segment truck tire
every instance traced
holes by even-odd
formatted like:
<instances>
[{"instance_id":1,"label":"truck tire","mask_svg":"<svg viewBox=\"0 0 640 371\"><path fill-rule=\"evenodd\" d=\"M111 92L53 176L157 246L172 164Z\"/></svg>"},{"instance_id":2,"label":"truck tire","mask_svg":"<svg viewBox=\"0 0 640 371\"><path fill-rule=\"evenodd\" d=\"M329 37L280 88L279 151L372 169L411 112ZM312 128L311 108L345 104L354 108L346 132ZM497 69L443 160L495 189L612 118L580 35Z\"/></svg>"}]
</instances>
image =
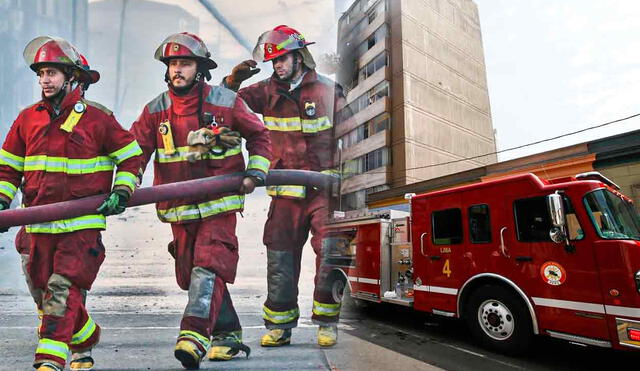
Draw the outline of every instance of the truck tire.
<instances>
[{"instance_id":1,"label":"truck tire","mask_svg":"<svg viewBox=\"0 0 640 371\"><path fill-rule=\"evenodd\" d=\"M346 278L340 274L336 273L337 274L332 274L332 277L330 285L332 297L335 302L338 303L342 302L345 290L346 284Z\"/></svg>"},{"instance_id":2,"label":"truck tire","mask_svg":"<svg viewBox=\"0 0 640 371\"><path fill-rule=\"evenodd\" d=\"M470 331L476 340L481 344L497 351L512 354L522 354L527 351L533 338L532 322L527 308L519 296L502 286L485 285L472 292L467 301L467 306L465 310L465 318Z\"/></svg>"}]
</instances>

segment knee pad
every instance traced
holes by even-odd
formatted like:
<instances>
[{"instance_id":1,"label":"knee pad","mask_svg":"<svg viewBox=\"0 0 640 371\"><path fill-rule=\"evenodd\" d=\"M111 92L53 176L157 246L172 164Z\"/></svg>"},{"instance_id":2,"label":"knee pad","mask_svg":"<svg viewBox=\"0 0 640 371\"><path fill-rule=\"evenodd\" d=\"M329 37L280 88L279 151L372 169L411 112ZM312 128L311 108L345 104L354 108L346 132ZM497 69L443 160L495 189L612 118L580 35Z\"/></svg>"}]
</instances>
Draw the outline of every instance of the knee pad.
<instances>
[{"instance_id":1,"label":"knee pad","mask_svg":"<svg viewBox=\"0 0 640 371\"><path fill-rule=\"evenodd\" d=\"M209 318L211 306L211 302L213 294L216 274L201 267L193 267L191 273L190 284L188 294L188 303L183 316L192 316L202 318Z\"/></svg>"},{"instance_id":2,"label":"knee pad","mask_svg":"<svg viewBox=\"0 0 640 371\"><path fill-rule=\"evenodd\" d=\"M67 301L69 294L69 290L72 285L72 282L64 276L54 273L50 277L47 283L47 291L43 300L43 309L44 315L64 316L67 306Z\"/></svg>"}]
</instances>

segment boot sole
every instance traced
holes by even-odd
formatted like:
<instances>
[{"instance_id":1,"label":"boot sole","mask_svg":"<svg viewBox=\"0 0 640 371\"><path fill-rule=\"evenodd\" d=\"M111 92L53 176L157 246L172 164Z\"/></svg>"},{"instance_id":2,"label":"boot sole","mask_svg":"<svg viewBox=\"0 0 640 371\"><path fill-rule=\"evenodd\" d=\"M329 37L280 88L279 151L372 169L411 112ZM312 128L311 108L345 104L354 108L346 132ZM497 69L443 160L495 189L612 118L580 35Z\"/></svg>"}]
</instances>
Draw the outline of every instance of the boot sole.
<instances>
[{"instance_id":1,"label":"boot sole","mask_svg":"<svg viewBox=\"0 0 640 371\"><path fill-rule=\"evenodd\" d=\"M192 355L185 351L181 350L175 350L174 353L175 358L179 360L181 362L182 366L188 370L198 370L199 368L199 362L195 361Z\"/></svg>"},{"instance_id":2,"label":"boot sole","mask_svg":"<svg viewBox=\"0 0 640 371\"><path fill-rule=\"evenodd\" d=\"M282 343L275 343L267 344L261 343L261 346L264 347L278 347L283 346L290 345L290 340Z\"/></svg>"}]
</instances>

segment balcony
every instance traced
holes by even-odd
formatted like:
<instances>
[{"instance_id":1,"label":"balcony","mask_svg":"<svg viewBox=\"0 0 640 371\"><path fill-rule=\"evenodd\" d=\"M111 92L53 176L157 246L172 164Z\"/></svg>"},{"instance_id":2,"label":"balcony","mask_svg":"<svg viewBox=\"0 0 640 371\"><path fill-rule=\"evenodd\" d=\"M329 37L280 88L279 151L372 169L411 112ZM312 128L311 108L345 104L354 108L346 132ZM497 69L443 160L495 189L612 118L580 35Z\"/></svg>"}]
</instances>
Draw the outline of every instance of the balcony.
<instances>
[{"instance_id":1,"label":"balcony","mask_svg":"<svg viewBox=\"0 0 640 371\"><path fill-rule=\"evenodd\" d=\"M347 148L342 151L342 162L357 158L366 154L381 147L390 146L391 138L390 131L385 129L385 130L375 134L352 146Z\"/></svg>"},{"instance_id":2,"label":"balcony","mask_svg":"<svg viewBox=\"0 0 640 371\"><path fill-rule=\"evenodd\" d=\"M380 185L391 183L391 167L388 165L377 168L365 173L351 177L343 181L341 191L342 195L349 193L368 188Z\"/></svg>"},{"instance_id":3,"label":"balcony","mask_svg":"<svg viewBox=\"0 0 640 371\"><path fill-rule=\"evenodd\" d=\"M368 63L385 50L388 50L390 46L390 41L388 36L375 45L360 57L358 61L358 68L361 69L365 67Z\"/></svg>"},{"instance_id":4,"label":"balcony","mask_svg":"<svg viewBox=\"0 0 640 371\"><path fill-rule=\"evenodd\" d=\"M381 82L385 80L390 80L390 71L389 66L385 66L377 71L367 78L361 81L353 88L347 93L346 99L348 104L352 103L352 102L363 94L367 92Z\"/></svg>"},{"instance_id":5,"label":"balcony","mask_svg":"<svg viewBox=\"0 0 640 371\"><path fill-rule=\"evenodd\" d=\"M354 129L361 124L373 118L382 113L390 111L390 97L384 97L379 99L375 102L363 109L347 120L342 122L336 126L336 137L339 137Z\"/></svg>"}]
</instances>

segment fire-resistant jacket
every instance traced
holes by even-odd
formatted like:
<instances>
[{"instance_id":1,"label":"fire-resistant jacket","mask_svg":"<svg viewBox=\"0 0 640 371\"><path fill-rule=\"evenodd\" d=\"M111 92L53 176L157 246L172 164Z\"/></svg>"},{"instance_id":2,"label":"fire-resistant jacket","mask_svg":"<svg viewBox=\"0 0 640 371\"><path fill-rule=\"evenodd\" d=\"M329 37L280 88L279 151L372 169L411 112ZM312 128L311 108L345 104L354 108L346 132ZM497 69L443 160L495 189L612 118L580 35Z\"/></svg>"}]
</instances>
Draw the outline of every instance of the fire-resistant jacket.
<instances>
[{"instance_id":1,"label":"fire-resistant jacket","mask_svg":"<svg viewBox=\"0 0 640 371\"><path fill-rule=\"evenodd\" d=\"M57 116L49 101L44 99L25 109L20 113L10 129L0 153L0 197L11 202L24 175L23 204L28 207L65 201L110 192L113 183L114 188L123 188L132 193L136 187L139 170L141 150L131 134L120 126L110 111L102 106L81 97L81 88L68 93L61 103ZM106 229L105 217L97 213L76 218L26 226L28 233L64 233L87 229ZM116 177L113 182L113 170L117 167Z\"/></svg>"},{"instance_id":2,"label":"fire-resistant jacket","mask_svg":"<svg viewBox=\"0 0 640 371\"><path fill-rule=\"evenodd\" d=\"M299 169L334 173L333 155L335 146L334 127L335 114L346 104L341 88L333 81L317 74L314 69L305 74L299 86L291 92L289 83L281 81L273 75L269 78L239 90L238 95L242 97L253 111L262 114L265 125L270 131L272 147L272 169ZM302 198L306 196L305 186L285 185L267 187L268 194L275 197Z\"/></svg>"},{"instance_id":3,"label":"fire-resistant jacket","mask_svg":"<svg viewBox=\"0 0 640 371\"><path fill-rule=\"evenodd\" d=\"M197 116L199 84L203 84L202 113L212 113L215 124L240 132L241 136L246 139L246 147L249 153L248 169L255 169L267 173L270 165L271 149L268 131L258 117L235 92L220 86L211 86L202 82L197 84L185 95L178 95L171 88L161 94L146 105L140 116L132 126L132 130L143 151L144 168L155 151L154 166L154 185L169 183L245 171L245 164L240 145L221 154L207 153L193 163L187 161L187 155L189 148L187 144L188 132L198 130L200 124ZM163 222L182 223L221 214L242 211L244 204L244 196L239 193L218 193L213 197L194 199L180 199L156 203L158 218ZM169 139L175 148L175 153L170 154L165 145Z\"/></svg>"}]
</instances>

